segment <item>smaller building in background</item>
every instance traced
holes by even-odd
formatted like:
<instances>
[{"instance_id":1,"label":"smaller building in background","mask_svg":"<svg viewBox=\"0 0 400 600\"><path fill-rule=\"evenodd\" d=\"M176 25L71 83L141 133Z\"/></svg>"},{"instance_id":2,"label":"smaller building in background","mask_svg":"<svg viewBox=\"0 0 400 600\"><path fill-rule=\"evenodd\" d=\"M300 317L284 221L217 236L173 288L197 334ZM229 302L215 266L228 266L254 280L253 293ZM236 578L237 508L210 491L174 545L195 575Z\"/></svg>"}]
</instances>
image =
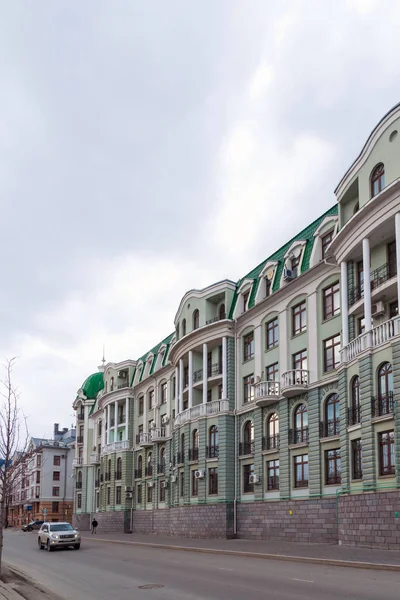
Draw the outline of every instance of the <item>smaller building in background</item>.
<instances>
[{"instance_id":1,"label":"smaller building in background","mask_svg":"<svg viewBox=\"0 0 400 600\"><path fill-rule=\"evenodd\" d=\"M19 527L32 520L67 521L72 520L73 506L74 484L72 479L73 469L72 465L76 440L76 429L70 428L59 429L59 425L55 423L54 428L53 439L31 438L25 458L13 483L13 488L9 499L8 512L8 524Z\"/></svg>"}]
</instances>

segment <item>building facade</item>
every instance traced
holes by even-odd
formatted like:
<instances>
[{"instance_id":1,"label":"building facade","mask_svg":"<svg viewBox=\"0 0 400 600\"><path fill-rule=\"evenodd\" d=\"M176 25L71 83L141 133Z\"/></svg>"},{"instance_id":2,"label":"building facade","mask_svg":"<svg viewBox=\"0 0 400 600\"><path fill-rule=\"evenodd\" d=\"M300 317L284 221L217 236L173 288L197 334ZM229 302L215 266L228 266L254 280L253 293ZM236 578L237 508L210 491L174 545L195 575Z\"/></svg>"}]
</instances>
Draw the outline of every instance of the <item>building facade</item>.
<instances>
[{"instance_id":1,"label":"building facade","mask_svg":"<svg viewBox=\"0 0 400 600\"><path fill-rule=\"evenodd\" d=\"M71 521L73 513L74 485L73 474L73 463L75 451L75 429L65 428L59 431L59 426L55 423L53 439L36 438L32 437L25 456L18 464L18 472L12 482L12 491L8 509L8 521L10 525L19 527L32 520Z\"/></svg>"},{"instance_id":2,"label":"building facade","mask_svg":"<svg viewBox=\"0 0 400 600\"><path fill-rule=\"evenodd\" d=\"M400 344L398 315L400 240L400 106L396 106L381 120L336 189L338 203L236 283L226 280L185 294L175 315L175 331L139 359L107 364L85 381L75 401L78 434L75 461L75 521L87 529L94 513L103 529L201 537L246 537L398 547L399 482L400 474L398 379L400 375Z\"/></svg>"}]
</instances>

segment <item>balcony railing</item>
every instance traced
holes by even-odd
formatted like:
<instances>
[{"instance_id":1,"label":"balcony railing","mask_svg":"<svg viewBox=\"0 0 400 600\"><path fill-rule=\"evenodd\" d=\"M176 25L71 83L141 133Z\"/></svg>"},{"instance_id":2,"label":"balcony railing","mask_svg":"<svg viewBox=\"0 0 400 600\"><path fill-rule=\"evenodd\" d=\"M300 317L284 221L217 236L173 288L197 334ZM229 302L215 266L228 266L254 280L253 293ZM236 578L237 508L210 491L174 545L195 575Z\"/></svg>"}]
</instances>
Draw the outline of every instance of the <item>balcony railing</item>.
<instances>
[{"instance_id":1,"label":"balcony railing","mask_svg":"<svg viewBox=\"0 0 400 600\"><path fill-rule=\"evenodd\" d=\"M165 464L159 464L157 469L157 473L160 475L161 475L165 474L166 470L166 468Z\"/></svg>"},{"instance_id":2,"label":"balcony railing","mask_svg":"<svg viewBox=\"0 0 400 600\"><path fill-rule=\"evenodd\" d=\"M174 423L175 427L192 420L205 416L217 415L217 414L229 412L229 400L217 400L212 402L200 404L186 410L176 416Z\"/></svg>"},{"instance_id":3,"label":"balcony railing","mask_svg":"<svg viewBox=\"0 0 400 600\"><path fill-rule=\"evenodd\" d=\"M134 473L135 479L139 479L142 478L143 470L144 469L135 469L135 472Z\"/></svg>"},{"instance_id":4,"label":"balcony railing","mask_svg":"<svg viewBox=\"0 0 400 600\"><path fill-rule=\"evenodd\" d=\"M155 428L151 430L151 440L154 442L161 442L165 440L168 436L169 432L169 428L165 427L158 427L160 428Z\"/></svg>"},{"instance_id":5,"label":"balcony railing","mask_svg":"<svg viewBox=\"0 0 400 600\"><path fill-rule=\"evenodd\" d=\"M145 432L141 432L143 433L140 433L139 441L139 445L144 446L148 446L153 444L151 433Z\"/></svg>"},{"instance_id":6,"label":"balcony railing","mask_svg":"<svg viewBox=\"0 0 400 600\"><path fill-rule=\"evenodd\" d=\"M199 452L198 448L190 448L189 451L189 461L198 461L198 458Z\"/></svg>"},{"instance_id":7,"label":"balcony railing","mask_svg":"<svg viewBox=\"0 0 400 600\"><path fill-rule=\"evenodd\" d=\"M340 421L338 420L330 420L326 421L320 422L320 436L321 438L325 438L339 435L340 433Z\"/></svg>"},{"instance_id":8,"label":"balcony railing","mask_svg":"<svg viewBox=\"0 0 400 600\"><path fill-rule=\"evenodd\" d=\"M348 407L348 422L349 426L357 425L357 424L361 423L361 408L359 405L357 406Z\"/></svg>"},{"instance_id":9,"label":"balcony railing","mask_svg":"<svg viewBox=\"0 0 400 600\"><path fill-rule=\"evenodd\" d=\"M399 322L399 317L395 317L373 328L371 331L363 333L349 343L341 352L341 362L348 362L352 360L367 349L379 347L389 341L400 333Z\"/></svg>"},{"instance_id":10,"label":"balcony railing","mask_svg":"<svg viewBox=\"0 0 400 600\"><path fill-rule=\"evenodd\" d=\"M309 437L309 431L308 427L304 427L301 429L289 429L289 444L299 444L308 443Z\"/></svg>"},{"instance_id":11,"label":"balcony railing","mask_svg":"<svg viewBox=\"0 0 400 600\"><path fill-rule=\"evenodd\" d=\"M222 374L222 364L218 363L214 363L208 369L208 377L212 377L217 376Z\"/></svg>"},{"instance_id":12,"label":"balcony railing","mask_svg":"<svg viewBox=\"0 0 400 600\"><path fill-rule=\"evenodd\" d=\"M83 457L77 457L73 459L73 467L81 466L83 463Z\"/></svg>"},{"instance_id":13,"label":"balcony railing","mask_svg":"<svg viewBox=\"0 0 400 600\"><path fill-rule=\"evenodd\" d=\"M282 383L281 388L282 394L286 396L295 395L299 390L307 388L309 381L309 371L301 369L293 369L288 371L287 371L282 374Z\"/></svg>"},{"instance_id":14,"label":"balcony railing","mask_svg":"<svg viewBox=\"0 0 400 600\"><path fill-rule=\"evenodd\" d=\"M115 480L119 481L120 480L122 479L122 472L120 471L116 471L115 474Z\"/></svg>"},{"instance_id":15,"label":"balcony railing","mask_svg":"<svg viewBox=\"0 0 400 600\"><path fill-rule=\"evenodd\" d=\"M380 468L379 473L381 476L390 475L394 475L395 473L395 466L393 465L382 465Z\"/></svg>"},{"instance_id":16,"label":"balcony railing","mask_svg":"<svg viewBox=\"0 0 400 600\"><path fill-rule=\"evenodd\" d=\"M193 372L193 383L196 383L203 380L203 370L202 368Z\"/></svg>"},{"instance_id":17,"label":"balcony railing","mask_svg":"<svg viewBox=\"0 0 400 600\"><path fill-rule=\"evenodd\" d=\"M130 387L128 382L124 382L126 383L122 383L117 385L117 389L122 389Z\"/></svg>"},{"instance_id":18,"label":"balcony railing","mask_svg":"<svg viewBox=\"0 0 400 600\"><path fill-rule=\"evenodd\" d=\"M332 484L340 485L341 483L341 475L339 474L334 474L332 475L328 475L326 480L326 484L329 485L334 485Z\"/></svg>"},{"instance_id":19,"label":"balcony railing","mask_svg":"<svg viewBox=\"0 0 400 600\"><path fill-rule=\"evenodd\" d=\"M371 285L371 291L377 288L393 277L397 276L397 266L395 262L391 263L387 263L379 267L370 273ZM357 285L350 289L348 295L348 302L350 308L353 305L358 301L364 297L364 281L361 285Z\"/></svg>"},{"instance_id":20,"label":"balcony railing","mask_svg":"<svg viewBox=\"0 0 400 600\"><path fill-rule=\"evenodd\" d=\"M206 449L206 454L207 458L218 458L219 454L219 446L217 445L213 446L208 446Z\"/></svg>"},{"instance_id":21,"label":"balcony railing","mask_svg":"<svg viewBox=\"0 0 400 600\"><path fill-rule=\"evenodd\" d=\"M115 452L129 450L130 446L129 447L129 442L130 441L127 440L123 441L118 441L107 444L102 448L102 453L105 454L109 454Z\"/></svg>"},{"instance_id":22,"label":"balcony railing","mask_svg":"<svg viewBox=\"0 0 400 600\"><path fill-rule=\"evenodd\" d=\"M186 454L182 451L183 452L178 452L176 456L176 464L183 464L184 462L184 454Z\"/></svg>"},{"instance_id":23,"label":"balcony railing","mask_svg":"<svg viewBox=\"0 0 400 600\"><path fill-rule=\"evenodd\" d=\"M152 465L147 465L145 469L145 476L148 477L152 476L153 474L153 469Z\"/></svg>"},{"instance_id":24,"label":"balcony railing","mask_svg":"<svg viewBox=\"0 0 400 600\"><path fill-rule=\"evenodd\" d=\"M278 450L280 446L280 438L279 434L275 434L277 435L263 437L262 440L262 450L266 451L267 450Z\"/></svg>"},{"instance_id":25,"label":"balcony railing","mask_svg":"<svg viewBox=\"0 0 400 600\"><path fill-rule=\"evenodd\" d=\"M280 383L275 381L262 381L254 385L255 398L256 404L261 407L270 404L279 400L280 396Z\"/></svg>"},{"instance_id":26,"label":"balcony railing","mask_svg":"<svg viewBox=\"0 0 400 600\"><path fill-rule=\"evenodd\" d=\"M124 425L126 421L126 415L124 414L119 414L118 417L118 425Z\"/></svg>"},{"instance_id":27,"label":"balcony railing","mask_svg":"<svg viewBox=\"0 0 400 600\"><path fill-rule=\"evenodd\" d=\"M100 455L95 453L91 453L89 461L91 465L100 463Z\"/></svg>"},{"instance_id":28,"label":"balcony railing","mask_svg":"<svg viewBox=\"0 0 400 600\"><path fill-rule=\"evenodd\" d=\"M219 316L213 318L206 321L206 325L216 322L220 321L221 320L226 319L226 314L224 313Z\"/></svg>"},{"instance_id":29,"label":"balcony railing","mask_svg":"<svg viewBox=\"0 0 400 600\"><path fill-rule=\"evenodd\" d=\"M250 455L254 454L254 441L249 441L251 442L240 442L239 445L239 456Z\"/></svg>"},{"instance_id":30,"label":"balcony railing","mask_svg":"<svg viewBox=\"0 0 400 600\"><path fill-rule=\"evenodd\" d=\"M372 417L378 417L392 414L394 411L394 406L393 391L388 393L377 397L371 397L371 411Z\"/></svg>"}]
</instances>

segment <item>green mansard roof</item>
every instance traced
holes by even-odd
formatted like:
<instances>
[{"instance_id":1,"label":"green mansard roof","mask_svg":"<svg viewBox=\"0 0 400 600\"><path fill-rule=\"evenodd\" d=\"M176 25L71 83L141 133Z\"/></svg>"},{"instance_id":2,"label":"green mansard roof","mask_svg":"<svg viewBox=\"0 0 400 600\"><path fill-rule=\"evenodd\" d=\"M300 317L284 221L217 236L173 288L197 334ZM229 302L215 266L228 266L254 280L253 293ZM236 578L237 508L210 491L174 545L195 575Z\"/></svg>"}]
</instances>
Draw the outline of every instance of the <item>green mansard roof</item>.
<instances>
[{"instance_id":1,"label":"green mansard roof","mask_svg":"<svg viewBox=\"0 0 400 600\"><path fill-rule=\"evenodd\" d=\"M96 399L98 392L104 388L104 378L102 372L96 372L88 377L83 384L81 390L82 388L83 393L87 399Z\"/></svg>"}]
</instances>

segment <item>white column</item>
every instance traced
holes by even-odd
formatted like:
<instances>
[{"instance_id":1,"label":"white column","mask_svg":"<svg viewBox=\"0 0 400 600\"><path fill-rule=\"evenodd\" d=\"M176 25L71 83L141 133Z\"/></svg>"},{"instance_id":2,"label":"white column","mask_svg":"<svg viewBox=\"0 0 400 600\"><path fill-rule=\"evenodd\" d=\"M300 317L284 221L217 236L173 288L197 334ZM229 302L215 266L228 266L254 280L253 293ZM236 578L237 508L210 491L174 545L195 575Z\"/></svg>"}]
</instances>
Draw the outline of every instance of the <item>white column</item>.
<instances>
[{"instance_id":1,"label":"white column","mask_svg":"<svg viewBox=\"0 0 400 600\"><path fill-rule=\"evenodd\" d=\"M108 425L107 432L107 444L111 443L110 442L110 426L111 420L110 422L111 410L111 404L107 405L107 421Z\"/></svg>"},{"instance_id":2,"label":"white column","mask_svg":"<svg viewBox=\"0 0 400 600\"><path fill-rule=\"evenodd\" d=\"M105 408L103 411L102 434L102 445L103 447L106 443L106 427L107 413Z\"/></svg>"},{"instance_id":3,"label":"white column","mask_svg":"<svg viewBox=\"0 0 400 600\"><path fill-rule=\"evenodd\" d=\"M179 368L178 365L175 369L175 418L179 413Z\"/></svg>"},{"instance_id":4,"label":"white column","mask_svg":"<svg viewBox=\"0 0 400 600\"><path fill-rule=\"evenodd\" d=\"M397 283L398 301L400 305L400 213L396 213L395 218L395 226L396 248L396 255L397 275Z\"/></svg>"},{"instance_id":5,"label":"white column","mask_svg":"<svg viewBox=\"0 0 400 600\"><path fill-rule=\"evenodd\" d=\"M193 351L189 351L188 370L188 388L189 386L188 392L189 408L192 408L193 404Z\"/></svg>"},{"instance_id":6,"label":"white column","mask_svg":"<svg viewBox=\"0 0 400 600\"><path fill-rule=\"evenodd\" d=\"M118 416L118 403L116 400L114 403L114 441L117 441L117 434Z\"/></svg>"},{"instance_id":7,"label":"white column","mask_svg":"<svg viewBox=\"0 0 400 600\"><path fill-rule=\"evenodd\" d=\"M179 412L183 412L183 399L184 379L184 368L183 359L180 359L179 364Z\"/></svg>"},{"instance_id":8,"label":"white column","mask_svg":"<svg viewBox=\"0 0 400 600\"><path fill-rule=\"evenodd\" d=\"M341 280L340 284L341 288L341 307L342 329L342 338L341 342L342 349L349 344L349 339L348 316L348 279L347 262L343 261L341 264Z\"/></svg>"},{"instance_id":9,"label":"white column","mask_svg":"<svg viewBox=\"0 0 400 600\"><path fill-rule=\"evenodd\" d=\"M287 312L285 308L279 315L278 323L279 327L278 335L279 337L279 374L282 378L282 374L288 370L288 353L287 349L288 345L287 318ZM290 364L290 370L293 366Z\"/></svg>"},{"instance_id":10,"label":"white column","mask_svg":"<svg viewBox=\"0 0 400 600\"><path fill-rule=\"evenodd\" d=\"M204 343L203 346L203 404L207 404L207 386L208 382L207 371L207 366L208 348L207 343Z\"/></svg>"},{"instance_id":11,"label":"white column","mask_svg":"<svg viewBox=\"0 0 400 600\"><path fill-rule=\"evenodd\" d=\"M364 305L365 327L366 333L372 329L371 304L371 284L370 261L370 247L368 238L364 238L362 243L363 253L363 261L364 283Z\"/></svg>"},{"instance_id":12,"label":"white column","mask_svg":"<svg viewBox=\"0 0 400 600\"><path fill-rule=\"evenodd\" d=\"M224 400L228 398L227 381L227 368L228 364L227 353L227 338L225 335L222 340L222 397Z\"/></svg>"},{"instance_id":13,"label":"white column","mask_svg":"<svg viewBox=\"0 0 400 600\"><path fill-rule=\"evenodd\" d=\"M318 346L319 348L318 340L317 311L317 293L314 292L308 296L307 317L308 341L308 360L309 382L311 383L318 380Z\"/></svg>"},{"instance_id":14,"label":"white column","mask_svg":"<svg viewBox=\"0 0 400 600\"><path fill-rule=\"evenodd\" d=\"M129 398L126 398L125 403L125 413L126 411L125 420L125 440L128 440L129 438Z\"/></svg>"}]
</instances>

